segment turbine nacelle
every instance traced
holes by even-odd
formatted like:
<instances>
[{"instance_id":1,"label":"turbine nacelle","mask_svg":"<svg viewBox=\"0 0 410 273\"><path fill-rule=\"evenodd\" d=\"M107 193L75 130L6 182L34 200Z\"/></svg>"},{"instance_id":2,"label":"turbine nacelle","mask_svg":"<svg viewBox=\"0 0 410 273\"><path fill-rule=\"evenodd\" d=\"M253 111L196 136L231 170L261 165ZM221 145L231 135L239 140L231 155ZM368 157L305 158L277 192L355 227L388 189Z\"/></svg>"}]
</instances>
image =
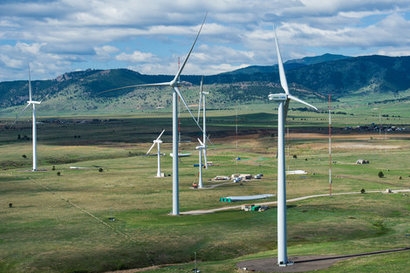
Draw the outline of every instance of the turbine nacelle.
<instances>
[{"instance_id":1,"label":"turbine nacelle","mask_svg":"<svg viewBox=\"0 0 410 273\"><path fill-rule=\"evenodd\" d=\"M314 109L314 110L318 111L318 108L296 97L290 94L282 93L277 93L273 94L269 94L267 98L271 101L284 102L286 102L286 108L285 110L287 113L288 101L291 100L298 102L307 106Z\"/></svg>"},{"instance_id":2,"label":"turbine nacelle","mask_svg":"<svg viewBox=\"0 0 410 273\"><path fill-rule=\"evenodd\" d=\"M206 144L205 146L204 144L199 138L197 139L200 144L201 145L196 146L196 150L202 150L206 148Z\"/></svg>"},{"instance_id":3,"label":"turbine nacelle","mask_svg":"<svg viewBox=\"0 0 410 273\"><path fill-rule=\"evenodd\" d=\"M206 146L204 145L198 145L198 147L197 145L195 149L198 150L202 150L206 148Z\"/></svg>"},{"instance_id":4,"label":"turbine nacelle","mask_svg":"<svg viewBox=\"0 0 410 273\"><path fill-rule=\"evenodd\" d=\"M268 99L272 101L277 101L282 102L287 100L288 99L288 95L284 93L277 93L275 94L270 94L268 95Z\"/></svg>"}]
</instances>

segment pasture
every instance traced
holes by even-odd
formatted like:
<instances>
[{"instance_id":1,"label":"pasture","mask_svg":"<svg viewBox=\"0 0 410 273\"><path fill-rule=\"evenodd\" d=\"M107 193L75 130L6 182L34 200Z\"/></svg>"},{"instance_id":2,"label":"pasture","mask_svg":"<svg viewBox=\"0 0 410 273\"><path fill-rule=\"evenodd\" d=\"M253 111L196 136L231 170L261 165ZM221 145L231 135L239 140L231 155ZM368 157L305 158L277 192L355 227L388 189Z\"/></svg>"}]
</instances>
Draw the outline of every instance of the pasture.
<instances>
[{"instance_id":1,"label":"pasture","mask_svg":"<svg viewBox=\"0 0 410 273\"><path fill-rule=\"evenodd\" d=\"M139 115L107 117L41 118L38 128L38 172L31 172L31 142L21 138L31 135L29 122L19 122L13 127L2 126L0 140L0 218L0 272L99 272L150 267L149 272L187 272L193 269L195 252L200 272L237 272L236 263L248 259L276 256L276 212L274 204L266 212L246 212L235 209L200 215L169 216L172 206L171 149L171 121L169 113L144 113ZM289 117L289 131L287 135L287 170L307 170L307 175L287 175L287 199L310 195L325 194L330 195L288 203L288 251L290 257L300 255L334 255L351 254L410 246L410 193L380 193L388 189L410 189L410 134L406 132L383 132L344 128L376 122L386 124L396 118L402 127L410 124L410 119L404 107L401 113L382 117L378 113L365 115L335 114L332 144L332 186L328 180L329 159L328 154L327 113L292 111ZM232 116L232 111L209 111L208 130L212 142L208 150L208 158L214 165L203 171L205 189L192 189L192 184L198 181L196 140L201 135L186 114L181 117L181 152L191 152L192 156L180 159L180 212L242 205L245 202L227 203L218 202L221 196L248 195L276 192L276 111L265 106L254 109L249 105ZM407 272L410 263L408 251L346 260L320 272ZM144 155L162 128L166 129L161 150L167 154L161 158L162 170L165 174L165 178L156 178L156 157ZM263 178L237 183L211 180L218 175L229 176L236 173L263 174ZM370 164L360 165L354 164L359 159L369 160ZM260 202L273 202L277 197L273 197ZM355 193L350 195L336 195L347 192ZM385 174L382 178L377 175L381 171Z\"/></svg>"}]
</instances>

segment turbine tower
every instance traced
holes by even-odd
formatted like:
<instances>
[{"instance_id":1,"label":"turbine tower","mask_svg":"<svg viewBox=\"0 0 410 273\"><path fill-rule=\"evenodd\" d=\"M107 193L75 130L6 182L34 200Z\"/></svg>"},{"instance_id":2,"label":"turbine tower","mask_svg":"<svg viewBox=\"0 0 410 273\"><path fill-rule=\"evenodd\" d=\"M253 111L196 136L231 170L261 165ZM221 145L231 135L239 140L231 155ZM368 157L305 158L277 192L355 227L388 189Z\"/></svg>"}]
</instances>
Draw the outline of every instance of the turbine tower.
<instances>
[{"instance_id":1,"label":"turbine tower","mask_svg":"<svg viewBox=\"0 0 410 273\"><path fill-rule=\"evenodd\" d=\"M210 92L203 91L203 76L200 83L199 101L198 108L198 123L200 118L201 107L202 105L202 110L203 114L202 119L202 130L203 134L202 141L204 148L202 152L204 159L204 164L205 168L208 168L207 155L207 148L206 141L207 137L206 130L206 97L209 93Z\"/></svg>"},{"instance_id":2,"label":"turbine tower","mask_svg":"<svg viewBox=\"0 0 410 273\"><path fill-rule=\"evenodd\" d=\"M29 90L29 100L27 101L27 105L23 110L32 105L32 144L33 162L32 171L37 171L37 138L36 117L36 105L40 104L42 102L40 101L33 101L32 98L31 77L30 66L29 69L29 80L28 84Z\"/></svg>"},{"instance_id":3,"label":"turbine tower","mask_svg":"<svg viewBox=\"0 0 410 273\"><path fill-rule=\"evenodd\" d=\"M165 129L163 129L159 136L154 140L152 145L147 152L146 155L148 155L155 145L156 143L157 145L157 173L156 177L162 177L161 172L161 166L160 159L161 155L160 150L160 145L162 142L161 137L165 131Z\"/></svg>"},{"instance_id":4,"label":"turbine tower","mask_svg":"<svg viewBox=\"0 0 410 273\"><path fill-rule=\"evenodd\" d=\"M285 145L285 140L284 136L285 128L285 123L290 100L296 101L314 109L318 110L316 107L295 97L289 93L289 91L283 65L282 59L280 53L277 36L275 30L275 39L278 62L278 66L281 86L285 93L271 94L268 95L269 100L276 101L278 104L278 148L277 191L277 242L278 260L277 262L279 266L285 266L293 264L288 260L287 253L287 239L286 206L286 188Z\"/></svg>"},{"instance_id":5,"label":"turbine tower","mask_svg":"<svg viewBox=\"0 0 410 273\"><path fill-rule=\"evenodd\" d=\"M202 155L206 148L205 144L198 138L198 143L199 141L200 145L196 146L196 148L199 152L199 177L198 188L203 188L202 170Z\"/></svg>"}]
</instances>

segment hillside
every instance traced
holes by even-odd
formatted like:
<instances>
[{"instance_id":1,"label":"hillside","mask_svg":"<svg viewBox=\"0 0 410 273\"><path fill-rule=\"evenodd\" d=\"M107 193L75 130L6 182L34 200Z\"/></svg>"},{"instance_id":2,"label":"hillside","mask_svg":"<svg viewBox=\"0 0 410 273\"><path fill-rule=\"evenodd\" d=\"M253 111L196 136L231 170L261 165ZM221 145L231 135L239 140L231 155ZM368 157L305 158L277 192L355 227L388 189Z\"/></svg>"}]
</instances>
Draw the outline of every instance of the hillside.
<instances>
[{"instance_id":1,"label":"hillside","mask_svg":"<svg viewBox=\"0 0 410 273\"><path fill-rule=\"evenodd\" d=\"M51 115L68 113L81 115L85 113L98 112L110 113L148 110L170 106L171 100L170 92L163 91L162 88L128 88L112 90L119 87L140 84L169 81L173 77L169 75L146 75L126 69L114 69L110 70L90 70L66 73L52 80L38 81L32 81L33 93L33 100L45 100L41 106L42 112ZM410 56L402 57L372 56L350 57L338 55L326 54L321 56L305 58L286 62L285 67L289 85L295 94L303 98L309 97L310 101L322 101L331 92L334 99L338 99L353 96L388 94L396 95L410 88ZM205 88L209 91L208 106L212 108L223 108L238 103L244 104L266 102L268 93L281 92L276 65L274 66L252 66L229 72L204 77ZM28 98L28 80L23 80L0 83L0 103L2 116L16 115L16 109L25 104ZM198 87L201 75L183 75L181 90L189 103L194 105L197 101Z\"/></svg>"}]
</instances>

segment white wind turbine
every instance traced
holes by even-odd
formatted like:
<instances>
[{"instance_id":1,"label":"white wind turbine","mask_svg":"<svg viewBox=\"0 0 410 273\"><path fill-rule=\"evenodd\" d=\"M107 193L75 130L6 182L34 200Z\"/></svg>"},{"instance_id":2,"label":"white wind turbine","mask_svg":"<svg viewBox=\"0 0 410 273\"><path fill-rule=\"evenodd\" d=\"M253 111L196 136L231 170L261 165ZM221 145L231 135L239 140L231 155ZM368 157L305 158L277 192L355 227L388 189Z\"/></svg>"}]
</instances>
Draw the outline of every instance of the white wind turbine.
<instances>
[{"instance_id":1,"label":"white wind turbine","mask_svg":"<svg viewBox=\"0 0 410 273\"><path fill-rule=\"evenodd\" d=\"M199 98L198 111L198 119L197 117L198 123L200 118L201 108L202 106L202 130L203 134L202 141L204 148L202 152L204 159L204 164L205 168L208 168L207 155L207 148L206 141L207 137L206 132L206 97L209 93L210 92L203 91L203 79L202 77L200 84Z\"/></svg>"},{"instance_id":2,"label":"white wind turbine","mask_svg":"<svg viewBox=\"0 0 410 273\"><path fill-rule=\"evenodd\" d=\"M32 98L31 77L30 66L29 69L29 79L28 83L29 91L29 100L27 101L27 105L23 110L23 111L32 104L32 152L33 162L32 171L37 171L37 138L36 117L36 105L40 104L42 102L40 101L33 101Z\"/></svg>"},{"instance_id":3,"label":"white wind turbine","mask_svg":"<svg viewBox=\"0 0 410 273\"><path fill-rule=\"evenodd\" d=\"M282 87L285 93L269 94L269 99L278 102L278 150L277 191L278 196L277 199L277 233L278 265L283 266L291 265L293 263L288 260L287 253L287 239L286 206L286 195L285 150L285 140L284 136L285 128L285 122L288 110L290 100L296 101L314 109L318 110L316 107L295 97L289 93L289 91L283 65L282 59L280 53L277 36L275 30L275 39L278 62L280 81Z\"/></svg>"},{"instance_id":4,"label":"white wind turbine","mask_svg":"<svg viewBox=\"0 0 410 273\"><path fill-rule=\"evenodd\" d=\"M199 170L198 174L199 177L198 188L203 188L202 171L203 164L202 163L202 155L206 148L205 144L198 138L198 141L200 145L196 146L196 150L200 151L199 152Z\"/></svg>"},{"instance_id":5,"label":"white wind turbine","mask_svg":"<svg viewBox=\"0 0 410 273\"><path fill-rule=\"evenodd\" d=\"M171 81L167 82L147 84L134 85L111 89L104 92L117 90L125 88L136 87L141 87L158 86L171 87L173 91L172 96L172 155L178 155L179 138L178 125L178 96L181 100L198 127L202 131L201 127L189 108L179 89L180 82L179 81L180 76L192 52L200 34L206 19L207 15L206 14L194 41L183 63L179 68L177 73ZM179 215L179 165L178 167L179 160L179 156L173 156L172 165L173 173L172 171L173 191L172 203L173 205L171 215Z\"/></svg>"},{"instance_id":6,"label":"white wind turbine","mask_svg":"<svg viewBox=\"0 0 410 273\"><path fill-rule=\"evenodd\" d=\"M157 145L157 173L156 177L162 177L161 172L161 166L160 159L161 155L160 150L160 145L162 142L161 137L165 131L165 129L163 129L159 136L154 140L152 145L149 149L146 154L148 155L151 151L155 145L156 143Z\"/></svg>"}]
</instances>

